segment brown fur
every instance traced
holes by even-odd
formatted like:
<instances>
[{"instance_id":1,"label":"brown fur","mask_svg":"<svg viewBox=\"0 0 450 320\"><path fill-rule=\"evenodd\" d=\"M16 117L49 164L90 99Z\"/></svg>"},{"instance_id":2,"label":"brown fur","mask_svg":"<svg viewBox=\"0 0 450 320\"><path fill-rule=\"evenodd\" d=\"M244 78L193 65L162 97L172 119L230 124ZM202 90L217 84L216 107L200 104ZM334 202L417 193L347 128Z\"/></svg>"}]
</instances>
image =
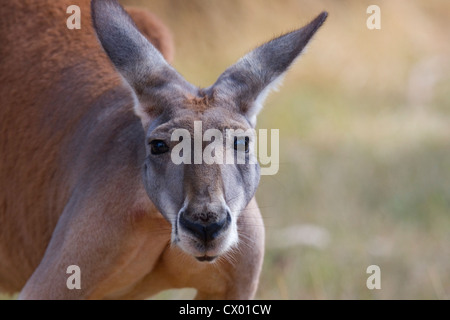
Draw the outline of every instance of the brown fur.
<instances>
[{"instance_id":1,"label":"brown fur","mask_svg":"<svg viewBox=\"0 0 450 320\"><path fill-rule=\"evenodd\" d=\"M203 112L209 108L213 105L211 100L208 96L205 96L201 97L188 97L186 103L189 107L189 109L193 110L197 112Z\"/></svg>"},{"instance_id":2,"label":"brown fur","mask_svg":"<svg viewBox=\"0 0 450 320\"><path fill-rule=\"evenodd\" d=\"M264 235L261 218L254 199L239 221L240 231L256 242L253 248L243 245L233 254L246 259L220 260L213 265L199 262L170 244L170 225L155 208L143 189L140 168L144 155L144 134L140 121L133 113L131 96L102 50L94 34L89 17L89 0L19 0L3 1L0 7L0 221L0 289L9 292L22 291L21 298L145 298L164 289L184 287L198 288L198 298L251 298L255 293L262 260ZM167 29L151 14L132 9L131 13L138 26L169 61L173 56L173 49ZM66 7L73 4L81 6L82 30L67 30L66 25ZM73 264L81 266L82 290L68 290L66 268ZM194 106L203 106L200 100ZM251 229L245 221L251 221Z\"/></svg>"}]
</instances>

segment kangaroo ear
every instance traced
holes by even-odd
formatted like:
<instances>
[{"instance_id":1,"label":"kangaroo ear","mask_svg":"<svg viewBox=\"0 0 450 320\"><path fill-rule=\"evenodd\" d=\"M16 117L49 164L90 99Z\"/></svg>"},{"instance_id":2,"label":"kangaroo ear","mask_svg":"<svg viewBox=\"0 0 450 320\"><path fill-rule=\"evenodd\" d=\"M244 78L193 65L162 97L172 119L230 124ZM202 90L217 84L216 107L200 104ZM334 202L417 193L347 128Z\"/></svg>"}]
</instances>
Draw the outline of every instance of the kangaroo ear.
<instances>
[{"instance_id":1,"label":"kangaroo ear","mask_svg":"<svg viewBox=\"0 0 450 320\"><path fill-rule=\"evenodd\" d=\"M145 129L153 117L161 113L163 106L167 107L168 96L173 100L178 96L183 97L186 90L190 91L194 88L178 74L166 61L158 50L140 33L132 19L116 0L91 0L91 10L94 28L102 46L115 67L131 87L137 99L135 106L135 112L141 119Z\"/></svg>"},{"instance_id":2,"label":"kangaroo ear","mask_svg":"<svg viewBox=\"0 0 450 320\"><path fill-rule=\"evenodd\" d=\"M221 99L229 101L233 99L236 108L254 125L256 124L256 117L262 107L262 105L269 92L276 87L289 67L302 52L315 33L324 22L328 16L327 12L323 12L307 25L302 28L279 37L268 42L253 50L224 72L210 89L215 98Z\"/></svg>"}]
</instances>

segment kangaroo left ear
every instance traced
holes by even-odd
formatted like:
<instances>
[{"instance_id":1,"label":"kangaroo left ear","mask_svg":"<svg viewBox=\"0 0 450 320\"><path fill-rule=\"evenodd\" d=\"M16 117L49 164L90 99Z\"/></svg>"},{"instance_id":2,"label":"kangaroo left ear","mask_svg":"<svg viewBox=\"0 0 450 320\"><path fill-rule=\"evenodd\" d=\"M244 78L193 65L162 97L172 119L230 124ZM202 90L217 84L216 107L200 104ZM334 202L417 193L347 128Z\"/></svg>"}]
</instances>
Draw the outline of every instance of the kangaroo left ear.
<instances>
[{"instance_id":1,"label":"kangaroo left ear","mask_svg":"<svg viewBox=\"0 0 450 320\"><path fill-rule=\"evenodd\" d=\"M276 87L289 67L302 52L315 33L324 22L328 16L328 12L323 12L311 22L302 28L279 37L266 43L255 49L243 57L234 65L227 69L210 89L216 100L225 99L228 101L233 100L238 111L245 115L252 125L256 126L256 117L262 107L264 101L270 91Z\"/></svg>"}]
</instances>

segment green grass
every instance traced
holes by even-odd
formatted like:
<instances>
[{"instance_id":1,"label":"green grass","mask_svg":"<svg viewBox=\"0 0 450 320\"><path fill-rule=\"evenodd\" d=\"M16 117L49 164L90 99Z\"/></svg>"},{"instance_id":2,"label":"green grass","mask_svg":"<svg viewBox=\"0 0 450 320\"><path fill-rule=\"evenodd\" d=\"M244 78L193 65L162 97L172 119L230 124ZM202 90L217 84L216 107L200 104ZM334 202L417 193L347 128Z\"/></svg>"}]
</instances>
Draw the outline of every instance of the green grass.
<instances>
[{"instance_id":1,"label":"green grass","mask_svg":"<svg viewBox=\"0 0 450 320\"><path fill-rule=\"evenodd\" d=\"M9 295L9 294L0 293L0 300L8 300L17 299L18 295L18 294Z\"/></svg>"}]
</instances>

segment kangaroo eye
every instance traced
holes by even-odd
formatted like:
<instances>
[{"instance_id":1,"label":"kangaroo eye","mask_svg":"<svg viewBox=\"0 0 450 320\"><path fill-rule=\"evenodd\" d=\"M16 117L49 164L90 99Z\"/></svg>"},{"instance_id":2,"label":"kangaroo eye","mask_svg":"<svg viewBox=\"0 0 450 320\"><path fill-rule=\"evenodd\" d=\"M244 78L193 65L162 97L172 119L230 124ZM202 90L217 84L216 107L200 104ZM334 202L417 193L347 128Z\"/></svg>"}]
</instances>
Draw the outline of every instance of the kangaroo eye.
<instances>
[{"instance_id":1,"label":"kangaroo eye","mask_svg":"<svg viewBox=\"0 0 450 320\"><path fill-rule=\"evenodd\" d=\"M154 140L150 142L151 152L154 155L158 155L163 154L169 151L169 148L165 142L161 140Z\"/></svg>"},{"instance_id":2,"label":"kangaroo eye","mask_svg":"<svg viewBox=\"0 0 450 320\"><path fill-rule=\"evenodd\" d=\"M244 151L247 153L249 152L249 137L234 137L234 148L235 150Z\"/></svg>"}]
</instances>

